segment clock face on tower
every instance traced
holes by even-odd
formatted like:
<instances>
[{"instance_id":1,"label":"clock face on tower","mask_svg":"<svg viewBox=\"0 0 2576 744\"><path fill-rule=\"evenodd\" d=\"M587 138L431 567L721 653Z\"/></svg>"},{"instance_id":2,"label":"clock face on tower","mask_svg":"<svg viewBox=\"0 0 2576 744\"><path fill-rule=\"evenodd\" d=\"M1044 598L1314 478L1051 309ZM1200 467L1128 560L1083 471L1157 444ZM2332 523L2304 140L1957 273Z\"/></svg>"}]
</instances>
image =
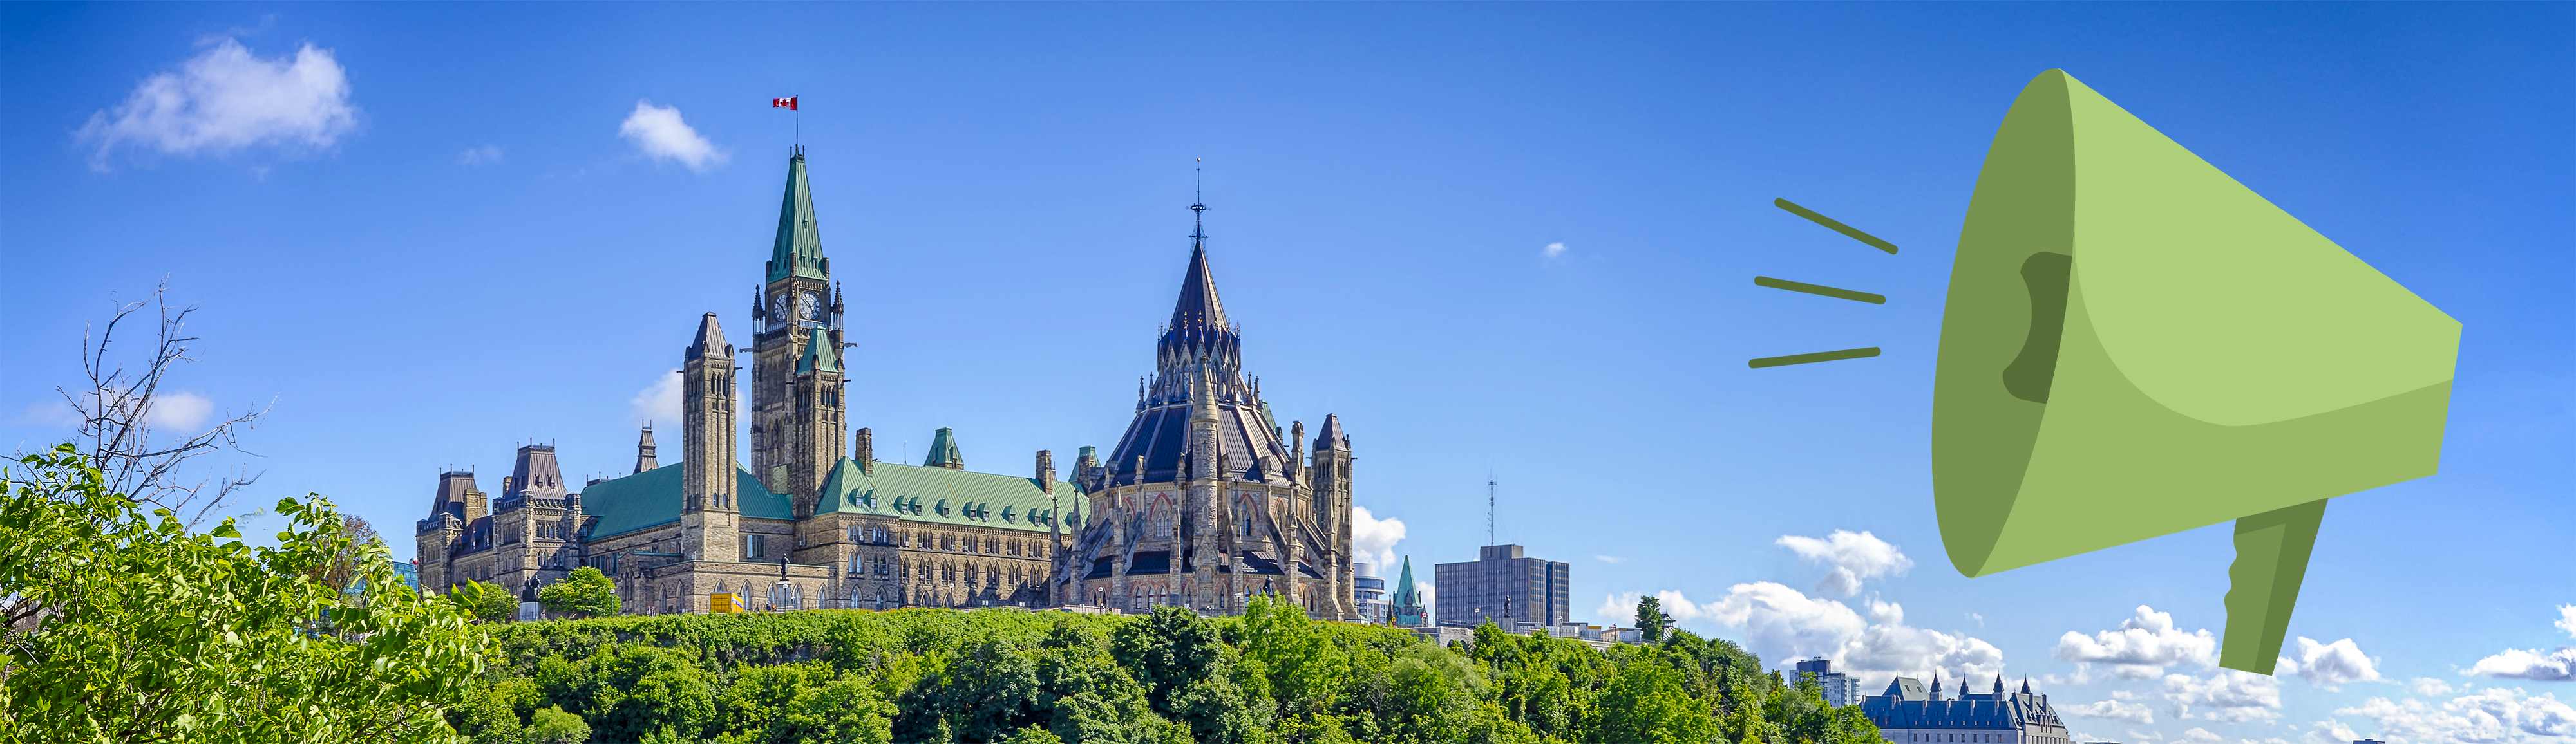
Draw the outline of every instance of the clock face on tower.
<instances>
[{"instance_id":1,"label":"clock face on tower","mask_svg":"<svg viewBox=\"0 0 2576 744\"><path fill-rule=\"evenodd\" d=\"M814 292L808 291L800 295L797 308L799 316L803 319L809 321L817 319L820 311L818 297Z\"/></svg>"},{"instance_id":2,"label":"clock face on tower","mask_svg":"<svg viewBox=\"0 0 2576 744\"><path fill-rule=\"evenodd\" d=\"M788 296L783 293L774 297L771 302L771 315L770 320L772 324L784 323L787 319L789 311Z\"/></svg>"}]
</instances>

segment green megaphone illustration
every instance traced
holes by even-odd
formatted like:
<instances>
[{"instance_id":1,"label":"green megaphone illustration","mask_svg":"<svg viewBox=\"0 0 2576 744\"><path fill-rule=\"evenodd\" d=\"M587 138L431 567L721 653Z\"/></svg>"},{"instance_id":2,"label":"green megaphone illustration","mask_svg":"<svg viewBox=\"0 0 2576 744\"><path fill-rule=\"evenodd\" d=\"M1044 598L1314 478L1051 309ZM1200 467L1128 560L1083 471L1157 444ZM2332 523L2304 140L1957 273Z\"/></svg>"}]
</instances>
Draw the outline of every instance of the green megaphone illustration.
<instances>
[{"instance_id":1,"label":"green megaphone illustration","mask_svg":"<svg viewBox=\"0 0 2576 744\"><path fill-rule=\"evenodd\" d=\"M2237 523L2221 665L2271 674L2329 498L2436 473L2461 324L2064 72L2050 69L2023 88L1993 140L1963 226L1942 321L1932 431L1932 468L1942 537L1953 566L1971 578L2231 520Z\"/></svg>"}]
</instances>

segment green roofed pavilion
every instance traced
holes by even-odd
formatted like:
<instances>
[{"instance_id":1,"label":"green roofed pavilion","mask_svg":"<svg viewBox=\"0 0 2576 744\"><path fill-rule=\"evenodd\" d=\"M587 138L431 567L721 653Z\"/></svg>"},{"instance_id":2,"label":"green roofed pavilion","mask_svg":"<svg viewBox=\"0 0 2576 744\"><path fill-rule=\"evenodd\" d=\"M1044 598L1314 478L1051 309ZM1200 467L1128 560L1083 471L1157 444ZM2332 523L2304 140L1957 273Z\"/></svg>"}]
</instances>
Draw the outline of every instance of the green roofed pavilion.
<instances>
[{"instance_id":1,"label":"green roofed pavilion","mask_svg":"<svg viewBox=\"0 0 2576 744\"><path fill-rule=\"evenodd\" d=\"M936 431L923 466L962 470L964 465L952 428L942 427Z\"/></svg>"}]
</instances>

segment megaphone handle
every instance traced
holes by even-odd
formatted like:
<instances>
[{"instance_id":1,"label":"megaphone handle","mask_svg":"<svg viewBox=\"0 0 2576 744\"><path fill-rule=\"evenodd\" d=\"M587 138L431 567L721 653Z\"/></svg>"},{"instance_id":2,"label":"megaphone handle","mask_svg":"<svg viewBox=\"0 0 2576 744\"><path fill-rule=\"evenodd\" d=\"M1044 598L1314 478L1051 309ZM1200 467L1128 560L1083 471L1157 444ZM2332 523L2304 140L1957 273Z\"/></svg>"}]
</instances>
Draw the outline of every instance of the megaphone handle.
<instances>
[{"instance_id":1,"label":"megaphone handle","mask_svg":"<svg viewBox=\"0 0 2576 744\"><path fill-rule=\"evenodd\" d=\"M2228 573L2232 584L2225 598L2226 617L2220 667L2267 675L2272 674L2320 527L2327 502L2322 499L2238 519L2233 542L2238 554Z\"/></svg>"}]
</instances>

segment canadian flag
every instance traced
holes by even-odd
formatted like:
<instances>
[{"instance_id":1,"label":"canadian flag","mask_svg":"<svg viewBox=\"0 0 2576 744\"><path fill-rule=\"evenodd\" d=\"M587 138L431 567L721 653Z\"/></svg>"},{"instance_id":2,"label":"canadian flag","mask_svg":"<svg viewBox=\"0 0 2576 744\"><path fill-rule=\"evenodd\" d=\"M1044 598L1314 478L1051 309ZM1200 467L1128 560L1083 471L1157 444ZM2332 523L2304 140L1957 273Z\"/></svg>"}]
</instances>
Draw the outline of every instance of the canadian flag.
<instances>
[{"instance_id":1,"label":"canadian flag","mask_svg":"<svg viewBox=\"0 0 2576 744\"><path fill-rule=\"evenodd\" d=\"M783 107L788 108L791 110L798 110L797 97L790 97L786 98L772 98L772 108Z\"/></svg>"}]
</instances>

